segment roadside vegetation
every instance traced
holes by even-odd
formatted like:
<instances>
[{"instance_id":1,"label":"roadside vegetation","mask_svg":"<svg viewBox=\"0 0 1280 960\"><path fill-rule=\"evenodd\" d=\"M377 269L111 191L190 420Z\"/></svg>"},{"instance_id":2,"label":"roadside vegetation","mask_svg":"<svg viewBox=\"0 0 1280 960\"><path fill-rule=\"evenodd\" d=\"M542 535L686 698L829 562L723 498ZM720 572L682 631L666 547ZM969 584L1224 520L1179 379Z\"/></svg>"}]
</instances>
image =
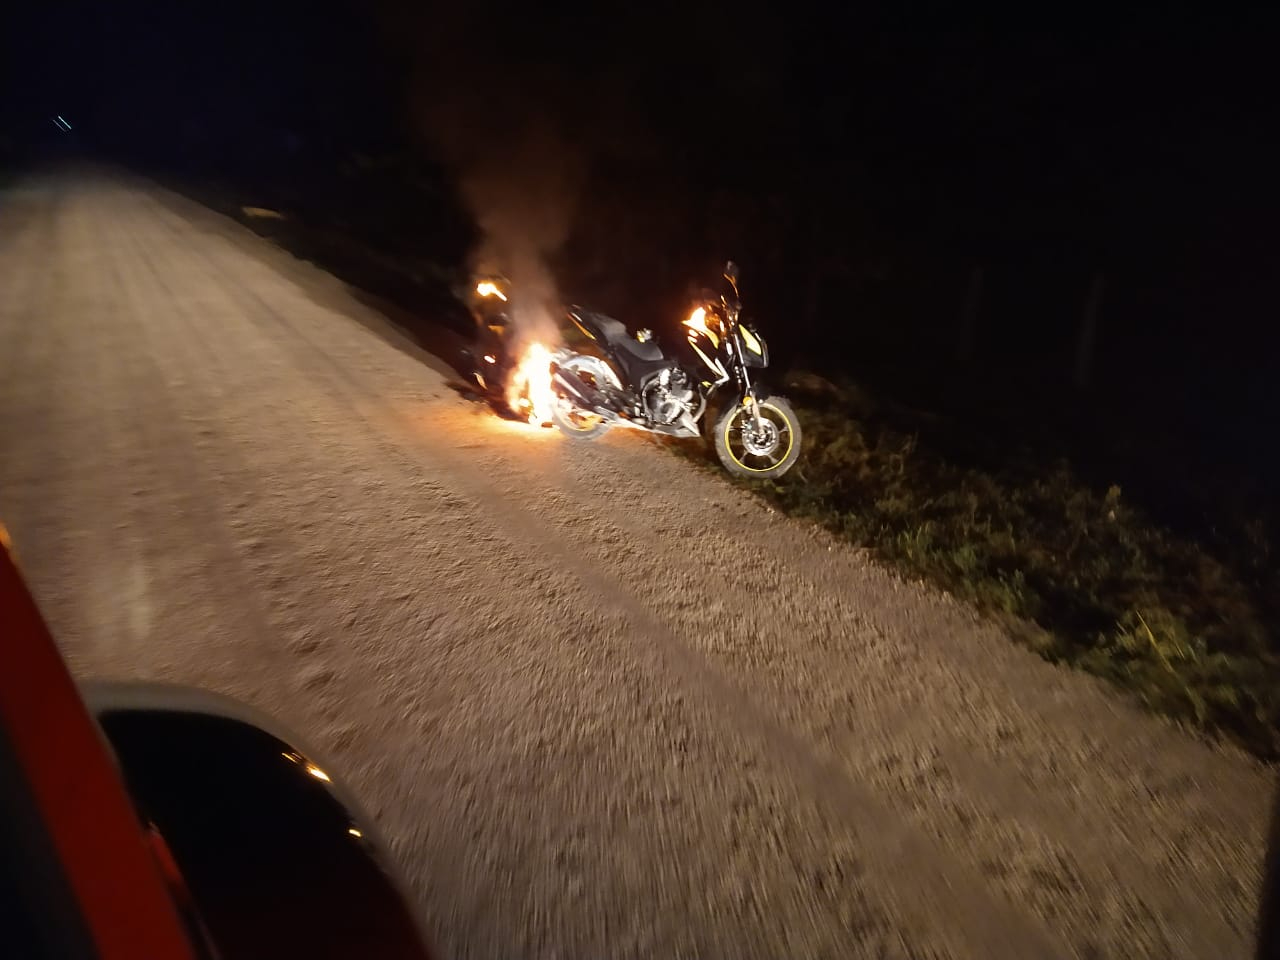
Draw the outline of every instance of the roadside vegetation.
<instances>
[{"instance_id":1,"label":"roadside vegetation","mask_svg":"<svg viewBox=\"0 0 1280 960\"><path fill-rule=\"evenodd\" d=\"M1082 478L1065 459L1046 459L1013 446L996 467L988 458L955 452L956 432L965 426L899 408L887 412L851 383L839 387L810 374L790 377L787 391L801 415L806 450L796 468L779 481L744 482L776 506L868 548L907 578L927 580L1006 622L1010 633L1042 656L1106 678L1158 711L1199 732L1229 737L1262 759L1280 757L1280 658L1276 652L1275 600L1280 591L1265 523L1258 519L1213 548L1153 519L1116 484L1097 485ZM930 438L947 430L946 454ZM701 459L697 444L678 448ZM994 438L973 438L975 447Z\"/></svg>"}]
</instances>

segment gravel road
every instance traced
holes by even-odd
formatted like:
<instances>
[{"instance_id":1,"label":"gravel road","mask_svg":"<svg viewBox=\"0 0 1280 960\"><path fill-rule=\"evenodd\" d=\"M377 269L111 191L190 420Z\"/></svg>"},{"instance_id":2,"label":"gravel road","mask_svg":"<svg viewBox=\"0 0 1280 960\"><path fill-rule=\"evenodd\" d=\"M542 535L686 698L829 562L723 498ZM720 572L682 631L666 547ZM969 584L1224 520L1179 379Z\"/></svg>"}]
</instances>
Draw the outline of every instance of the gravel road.
<instances>
[{"instance_id":1,"label":"gravel road","mask_svg":"<svg viewBox=\"0 0 1280 960\"><path fill-rule=\"evenodd\" d=\"M499 420L448 387L449 368L402 335L367 298L222 217L136 177L63 171L22 181L0 194L0 508L39 601L78 676L183 681L230 694L269 711L325 750L389 835L442 957L1246 958L1250 953L1273 771L1146 715L1094 680L1043 663L949 596L894 577L863 553L782 515L639 436L615 432L594 445Z\"/></svg>"}]
</instances>

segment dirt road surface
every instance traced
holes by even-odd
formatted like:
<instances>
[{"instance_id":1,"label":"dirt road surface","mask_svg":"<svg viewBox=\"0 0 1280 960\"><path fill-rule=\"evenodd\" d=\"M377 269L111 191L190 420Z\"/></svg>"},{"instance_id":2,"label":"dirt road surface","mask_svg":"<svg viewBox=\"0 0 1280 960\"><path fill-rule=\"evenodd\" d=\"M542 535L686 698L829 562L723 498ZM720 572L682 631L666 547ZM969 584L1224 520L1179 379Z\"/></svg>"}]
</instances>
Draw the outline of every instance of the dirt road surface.
<instances>
[{"instance_id":1,"label":"dirt road surface","mask_svg":"<svg viewBox=\"0 0 1280 960\"><path fill-rule=\"evenodd\" d=\"M1273 773L1232 750L1206 745L1134 708L1095 680L1042 663L953 599L893 577L862 553L792 520L636 435L614 433L593 445L501 421L448 388L449 368L405 337L365 297L217 215L131 175L64 173L24 180L0 195L0 507L40 603L78 676L192 682L263 707L328 752L387 833L442 957L1243 958L1250 954Z\"/></svg>"}]
</instances>

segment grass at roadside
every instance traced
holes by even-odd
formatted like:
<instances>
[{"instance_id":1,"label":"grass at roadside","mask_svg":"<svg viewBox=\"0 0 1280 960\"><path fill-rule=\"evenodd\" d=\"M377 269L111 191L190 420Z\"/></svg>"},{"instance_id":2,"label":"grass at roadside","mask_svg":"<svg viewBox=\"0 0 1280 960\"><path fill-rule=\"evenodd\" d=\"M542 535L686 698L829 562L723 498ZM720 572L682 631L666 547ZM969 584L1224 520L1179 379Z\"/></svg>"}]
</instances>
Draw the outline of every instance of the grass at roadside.
<instances>
[{"instance_id":1,"label":"grass at roadside","mask_svg":"<svg viewBox=\"0 0 1280 960\"><path fill-rule=\"evenodd\" d=\"M871 549L905 576L927 580L1009 623L1011 633L1048 659L1078 667L1112 681L1158 711L1202 732L1228 736L1261 758L1280 757L1280 658L1268 610L1280 587L1264 533L1242 538L1228 556L1158 523L1114 485L1097 488L1081 478L1068 462L1011 450L992 468L990 458L960 458L929 443L929 417L883 416L858 391L826 388L810 395L795 385L788 390L801 416L806 450L796 468L779 481L746 484L778 507Z\"/></svg>"}]
</instances>

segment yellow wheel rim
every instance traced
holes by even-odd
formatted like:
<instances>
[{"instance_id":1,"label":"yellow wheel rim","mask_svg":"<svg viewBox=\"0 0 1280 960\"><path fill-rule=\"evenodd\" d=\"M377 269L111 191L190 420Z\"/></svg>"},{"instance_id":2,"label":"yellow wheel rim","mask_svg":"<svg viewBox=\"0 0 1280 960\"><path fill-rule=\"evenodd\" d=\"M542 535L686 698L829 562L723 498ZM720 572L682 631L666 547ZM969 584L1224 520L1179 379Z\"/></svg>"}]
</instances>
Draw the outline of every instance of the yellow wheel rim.
<instances>
[{"instance_id":1,"label":"yellow wheel rim","mask_svg":"<svg viewBox=\"0 0 1280 960\"><path fill-rule=\"evenodd\" d=\"M756 403L761 410L772 410L787 427L787 447L782 456L772 465L765 467L753 467L746 464L738 457L731 444L729 435L732 428L744 414L749 416L749 410L745 407L739 408L739 413L726 421L723 438L725 448L732 460L745 471L756 473L764 473L776 469L779 464L786 462L790 455L794 444L795 434L791 421L781 409L766 401Z\"/></svg>"}]
</instances>

